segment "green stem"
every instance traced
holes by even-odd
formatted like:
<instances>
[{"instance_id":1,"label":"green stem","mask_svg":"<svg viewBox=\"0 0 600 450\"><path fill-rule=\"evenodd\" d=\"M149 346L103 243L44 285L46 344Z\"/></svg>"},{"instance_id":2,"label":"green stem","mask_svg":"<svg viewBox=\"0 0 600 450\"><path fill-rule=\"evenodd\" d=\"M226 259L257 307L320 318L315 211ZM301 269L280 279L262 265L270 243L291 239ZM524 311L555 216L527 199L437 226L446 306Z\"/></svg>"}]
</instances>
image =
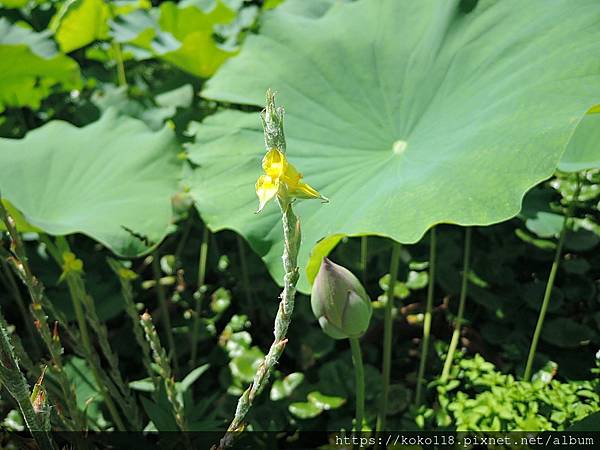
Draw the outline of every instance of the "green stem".
<instances>
[{"instance_id":1,"label":"green stem","mask_svg":"<svg viewBox=\"0 0 600 450\"><path fill-rule=\"evenodd\" d=\"M547 282L541 308L539 314L530 347L523 379L526 381L530 381L532 374L533 365L539 339L542 331L545 318L550 301L553 288L560 262L563 247L568 227L568 223L574 212L575 204L580 193L581 185L578 174L576 181L577 183L573 198L568 208L564 218L550 273Z\"/></svg>"},{"instance_id":2,"label":"green stem","mask_svg":"<svg viewBox=\"0 0 600 450\"><path fill-rule=\"evenodd\" d=\"M432 316L435 279L436 255L436 229L432 228L430 232L430 247L429 270L429 279L426 308L424 319L422 344L420 361L418 373L415 400L415 406L421 405L425 371L429 347Z\"/></svg>"},{"instance_id":3,"label":"green stem","mask_svg":"<svg viewBox=\"0 0 600 450\"><path fill-rule=\"evenodd\" d=\"M115 404L110 394L102 381L103 379L98 370L95 364L91 363L91 361L94 350L90 339L83 309L80 299L78 289L76 285L77 280L68 275L66 278L71 295L72 301L84 351L90 361L90 365L92 372L97 384L104 393L104 400L115 425L119 431L125 431L126 428L119 414Z\"/></svg>"},{"instance_id":4,"label":"green stem","mask_svg":"<svg viewBox=\"0 0 600 450\"><path fill-rule=\"evenodd\" d=\"M362 280L363 285L366 284L367 265L368 247L368 236L361 236L360 241L360 264L361 268Z\"/></svg>"},{"instance_id":5,"label":"green stem","mask_svg":"<svg viewBox=\"0 0 600 450\"><path fill-rule=\"evenodd\" d=\"M123 57L121 47L119 43L113 41L112 45L115 56L115 60L117 69L117 78L119 86L127 86L127 82L125 69Z\"/></svg>"},{"instance_id":6,"label":"green stem","mask_svg":"<svg viewBox=\"0 0 600 450\"><path fill-rule=\"evenodd\" d=\"M234 417L225 435L220 442L218 448L223 449L231 446L237 434L243 427L244 418L250 409L256 396L260 394L267 384L271 372L276 365L287 344L286 336L292 317L295 301L296 286L299 276L299 269L297 265L297 258L301 240L300 223L288 199L278 197L279 204L282 214L284 249L282 257L284 272L283 283L284 287L280 297L280 301L274 325L274 339L268 352L258 367L251 384L239 398ZM284 112L282 107L276 108L272 91L268 89L266 107L261 114L264 129L265 145L267 150L275 147L284 153L286 146L283 125Z\"/></svg>"},{"instance_id":7,"label":"green stem","mask_svg":"<svg viewBox=\"0 0 600 450\"><path fill-rule=\"evenodd\" d=\"M187 431L187 426L184 413L184 407L180 401L177 392L175 381L168 358L157 334L150 315L146 312L140 318L140 323L144 331L148 343L151 349L154 360L160 370L160 375L163 380L168 400L171 405L174 416L181 431Z\"/></svg>"},{"instance_id":8,"label":"green stem","mask_svg":"<svg viewBox=\"0 0 600 450\"><path fill-rule=\"evenodd\" d=\"M60 342L60 337L52 335L43 306L52 304L45 296L43 284L34 276L29 265L26 251L15 225L14 219L9 216L0 199L0 219L5 225L11 240L11 254L0 245L0 257L9 262L12 268L27 288L31 300L30 311L38 324L37 329L50 354L53 365L50 371L55 374L63 393L62 399L73 420L74 424L79 430L83 430L85 422L82 413L77 407L76 394L73 386L63 370L62 357L64 350Z\"/></svg>"},{"instance_id":9,"label":"green stem","mask_svg":"<svg viewBox=\"0 0 600 450\"><path fill-rule=\"evenodd\" d=\"M455 320L453 333L446 358L441 377L441 382L446 382L448 379L456 350L460 336L464 315L468 286L468 278L470 267L471 241L472 233L472 229L468 226L465 230L464 252L463 261L463 268L461 289L457 316Z\"/></svg>"},{"instance_id":10,"label":"green stem","mask_svg":"<svg viewBox=\"0 0 600 450\"><path fill-rule=\"evenodd\" d=\"M392 249L392 254L390 262L390 277L386 297L387 298L385 307L384 324L383 361L382 365L383 385L383 389L376 427L377 431L381 431L385 429L386 423L388 396L390 383L391 363L392 335L392 329L393 325L392 316L392 312L394 300L394 288L397 280L401 245L394 241Z\"/></svg>"},{"instance_id":11,"label":"green stem","mask_svg":"<svg viewBox=\"0 0 600 450\"><path fill-rule=\"evenodd\" d=\"M14 353L12 343L6 329L0 325L0 380L17 403L22 414L26 425L39 446L43 450L53 450L55 447L48 433L49 425L49 409L44 400L39 406L37 411L32 402L36 400L31 398L31 394L27 382L19 368L19 365ZM4 323L3 319L0 315L0 323Z\"/></svg>"},{"instance_id":12,"label":"green stem","mask_svg":"<svg viewBox=\"0 0 600 450\"><path fill-rule=\"evenodd\" d=\"M36 355L39 355L41 350L37 340L33 322L29 313L26 308L25 303L13 274L7 262L2 258L0 261L2 267L2 271L5 275L5 280L7 287L11 292L19 310L30 338L30 340L33 346L33 350Z\"/></svg>"},{"instance_id":13,"label":"green stem","mask_svg":"<svg viewBox=\"0 0 600 450\"><path fill-rule=\"evenodd\" d=\"M354 367L355 375L356 408L355 417L355 431L360 432L362 431L364 413L365 391L364 372L360 344L358 338L349 338L352 354L352 358Z\"/></svg>"},{"instance_id":14,"label":"green stem","mask_svg":"<svg viewBox=\"0 0 600 450\"><path fill-rule=\"evenodd\" d=\"M137 276L134 272L124 267L116 260L112 259L108 259L109 265L117 275L120 281L122 295L125 301L125 309L127 313L132 321L132 325L135 338L142 351L142 362L148 375L152 380L155 386L157 393L160 387L159 380L152 367L152 363L150 347L145 337L143 328L140 322L140 318L135 305L131 283Z\"/></svg>"},{"instance_id":15,"label":"green stem","mask_svg":"<svg viewBox=\"0 0 600 450\"><path fill-rule=\"evenodd\" d=\"M209 240L209 230L205 223L200 247L198 267L198 277L197 290L194 295L196 302L193 320L192 331L190 340L191 350L191 354L189 364L192 369L195 367L197 355L197 341L200 328L202 304L205 296L205 281Z\"/></svg>"},{"instance_id":16,"label":"green stem","mask_svg":"<svg viewBox=\"0 0 600 450\"><path fill-rule=\"evenodd\" d=\"M169 312L168 305L164 288L161 282L161 278L160 259L158 251L154 251L152 259L152 266L153 276L155 283L155 287L160 306L162 319L170 354L172 359L175 371L178 372L177 355Z\"/></svg>"}]
</instances>

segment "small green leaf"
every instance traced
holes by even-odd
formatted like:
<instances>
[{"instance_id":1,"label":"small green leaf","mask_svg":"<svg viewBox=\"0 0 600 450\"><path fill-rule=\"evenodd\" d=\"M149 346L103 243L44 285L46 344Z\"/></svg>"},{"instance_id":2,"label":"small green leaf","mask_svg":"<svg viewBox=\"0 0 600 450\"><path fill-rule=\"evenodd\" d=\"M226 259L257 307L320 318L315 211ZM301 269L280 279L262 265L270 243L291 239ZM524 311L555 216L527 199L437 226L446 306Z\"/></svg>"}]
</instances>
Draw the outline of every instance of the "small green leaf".
<instances>
[{"instance_id":1,"label":"small green leaf","mask_svg":"<svg viewBox=\"0 0 600 450\"><path fill-rule=\"evenodd\" d=\"M142 392L154 392L155 390L155 386L153 381L149 378L144 378L146 379L137 380L129 382L129 387L134 390Z\"/></svg>"},{"instance_id":2,"label":"small green leaf","mask_svg":"<svg viewBox=\"0 0 600 450\"><path fill-rule=\"evenodd\" d=\"M294 402L289 405L288 409L290 413L298 418L303 419L308 419L316 417L321 414L323 410L314 404L310 402Z\"/></svg>"},{"instance_id":3,"label":"small green leaf","mask_svg":"<svg viewBox=\"0 0 600 450\"><path fill-rule=\"evenodd\" d=\"M181 382L177 383L177 390L182 393L184 393L210 368L210 364L205 364L196 368L188 373Z\"/></svg>"},{"instance_id":4,"label":"small green leaf","mask_svg":"<svg viewBox=\"0 0 600 450\"><path fill-rule=\"evenodd\" d=\"M270 399L274 401L289 397L298 386L303 382L304 378L304 374L299 372L295 372L290 374L281 380L277 380L274 382L270 392Z\"/></svg>"},{"instance_id":5,"label":"small green leaf","mask_svg":"<svg viewBox=\"0 0 600 450\"><path fill-rule=\"evenodd\" d=\"M336 409L343 405L346 401L346 399L342 397L325 395L317 391L313 391L308 394L307 398L309 402L313 404L320 409L325 410Z\"/></svg>"},{"instance_id":6,"label":"small green leaf","mask_svg":"<svg viewBox=\"0 0 600 450\"><path fill-rule=\"evenodd\" d=\"M406 282L406 285L409 289L414 290L422 289L427 286L428 282L428 272L419 272L411 270L408 274L408 278Z\"/></svg>"},{"instance_id":7,"label":"small green leaf","mask_svg":"<svg viewBox=\"0 0 600 450\"><path fill-rule=\"evenodd\" d=\"M241 355L236 357L230 361L229 366L232 376L236 379L244 383L252 381L258 367L264 357L264 355L260 349L256 346L244 351Z\"/></svg>"}]
</instances>

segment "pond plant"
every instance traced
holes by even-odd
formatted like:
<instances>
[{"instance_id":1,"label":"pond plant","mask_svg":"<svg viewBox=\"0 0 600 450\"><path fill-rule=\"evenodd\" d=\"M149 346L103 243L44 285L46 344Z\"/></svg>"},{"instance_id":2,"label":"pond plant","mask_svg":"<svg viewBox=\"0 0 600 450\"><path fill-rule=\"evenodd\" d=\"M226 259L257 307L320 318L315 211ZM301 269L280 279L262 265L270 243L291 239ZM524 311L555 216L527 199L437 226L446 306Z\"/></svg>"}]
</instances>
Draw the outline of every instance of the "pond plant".
<instances>
[{"instance_id":1,"label":"pond plant","mask_svg":"<svg viewBox=\"0 0 600 450\"><path fill-rule=\"evenodd\" d=\"M92 432L137 431L136 439L173 431L171 445L184 448L235 447L240 439L259 449L307 432L380 433L393 430L477 432L598 429L600 318L600 3L596 0L421 0L285 0L79 1L0 0L0 422L11 440L19 432L41 449L98 447ZM283 431L276 435L245 431Z\"/></svg>"}]
</instances>

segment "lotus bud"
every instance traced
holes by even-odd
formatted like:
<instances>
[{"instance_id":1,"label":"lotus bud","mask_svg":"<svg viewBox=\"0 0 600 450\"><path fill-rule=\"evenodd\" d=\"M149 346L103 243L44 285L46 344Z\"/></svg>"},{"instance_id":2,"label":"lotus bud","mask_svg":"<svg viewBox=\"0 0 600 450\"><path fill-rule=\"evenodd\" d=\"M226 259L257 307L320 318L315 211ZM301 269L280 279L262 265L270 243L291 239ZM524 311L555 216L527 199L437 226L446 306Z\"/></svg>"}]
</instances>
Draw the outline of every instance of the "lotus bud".
<instances>
[{"instance_id":1,"label":"lotus bud","mask_svg":"<svg viewBox=\"0 0 600 450\"><path fill-rule=\"evenodd\" d=\"M335 339L357 338L363 335L368 327L372 312L371 302L364 288L354 274L347 269L324 258L312 288L311 297L311 304L313 312L317 318L321 327L326 334Z\"/></svg>"}]
</instances>

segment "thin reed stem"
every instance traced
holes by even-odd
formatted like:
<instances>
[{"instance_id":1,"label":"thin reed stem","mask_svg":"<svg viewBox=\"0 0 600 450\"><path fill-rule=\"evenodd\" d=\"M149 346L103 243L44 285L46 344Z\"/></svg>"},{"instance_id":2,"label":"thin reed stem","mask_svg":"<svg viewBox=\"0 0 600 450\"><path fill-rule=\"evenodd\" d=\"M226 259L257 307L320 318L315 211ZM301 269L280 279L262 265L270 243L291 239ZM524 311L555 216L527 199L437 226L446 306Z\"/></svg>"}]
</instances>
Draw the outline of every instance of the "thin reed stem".
<instances>
[{"instance_id":1,"label":"thin reed stem","mask_svg":"<svg viewBox=\"0 0 600 450\"><path fill-rule=\"evenodd\" d=\"M367 269L368 247L368 236L361 236L360 241L360 256L361 280L364 286L366 283Z\"/></svg>"},{"instance_id":2,"label":"thin reed stem","mask_svg":"<svg viewBox=\"0 0 600 450\"><path fill-rule=\"evenodd\" d=\"M190 342L191 348L191 352L189 364L192 369L195 367L196 363L198 345L197 344L200 327L202 307L203 301L206 294L205 289L206 268L207 264L209 239L209 230L207 225L205 223L202 238L200 246L198 268L198 280L197 289L194 294L194 298L196 302L195 307Z\"/></svg>"},{"instance_id":3,"label":"thin reed stem","mask_svg":"<svg viewBox=\"0 0 600 450\"><path fill-rule=\"evenodd\" d=\"M376 430L379 431L385 430L387 414L388 397L390 384L393 325L392 315L394 300L394 289L397 282L401 244L394 242L393 244L390 264L389 281L386 296L386 300L384 318L383 358L382 368L383 384L382 395L377 419Z\"/></svg>"},{"instance_id":4,"label":"thin reed stem","mask_svg":"<svg viewBox=\"0 0 600 450\"><path fill-rule=\"evenodd\" d=\"M463 263L462 279L458 310L455 320L453 333L446 358L440 380L441 382L445 382L448 380L455 353L459 340L464 317L468 287L468 281L470 266L471 243L472 231L472 227L467 227L465 231Z\"/></svg>"},{"instance_id":5,"label":"thin reed stem","mask_svg":"<svg viewBox=\"0 0 600 450\"><path fill-rule=\"evenodd\" d=\"M432 228L430 232L430 245L429 268L429 280L425 313L424 317L423 332L420 361L418 373L415 400L415 405L418 406L422 403L422 397L426 365L427 361L429 348L434 294L436 261L436 229Z\"/></svg>"},{"instance_id":6,"label":"thin reed stem","mask_svg":"<svg viewBox=\"0 0 600 450\"><path fill-rule=\"evenodd\" d=\"M555 280L559 266L565 239L568 229L570 219L573 215L575 206L581 189L581 183L578 173L576 176L576 188L563 220L562 226L551 269L547 282L541 307L536 325L531 343L526 365L523 378L526 381L530 381L532 375L533 365L540 336L542 331L545 318L550 301Z\"/></svg>"}]
</instances>

